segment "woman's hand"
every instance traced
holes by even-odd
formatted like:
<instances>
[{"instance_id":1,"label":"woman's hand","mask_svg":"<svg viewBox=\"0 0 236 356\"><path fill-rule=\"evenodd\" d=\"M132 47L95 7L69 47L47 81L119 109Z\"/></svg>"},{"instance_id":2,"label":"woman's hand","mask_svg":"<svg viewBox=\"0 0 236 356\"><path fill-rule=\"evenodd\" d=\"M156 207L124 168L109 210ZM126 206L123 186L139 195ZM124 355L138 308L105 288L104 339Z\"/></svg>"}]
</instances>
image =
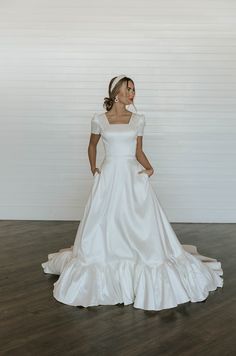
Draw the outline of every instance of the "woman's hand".
<instances>
[{"instance_id":1,"label":"woman's hand","mask_svg":"<svg viewBox=\"0 0 236 356\"><path fill-rule=\"evenodd\" d=\"M152 174L153 176L154 170L153 168L149 169L145 169L139 172L140 173L146 172L144 173L146 174L150 177Z\"/></svg>"},{"instance_id":2,"label":"woman's hand","mask_svg":"<svg viewBox=\"0 0 236 356\"><path fill-rule=\"evenodd\" d=\"M100 172L99 167L98 169L97 167L92 170L93 177L95 175L96 171L100 174Z\"/></svg>"}]
</instances>

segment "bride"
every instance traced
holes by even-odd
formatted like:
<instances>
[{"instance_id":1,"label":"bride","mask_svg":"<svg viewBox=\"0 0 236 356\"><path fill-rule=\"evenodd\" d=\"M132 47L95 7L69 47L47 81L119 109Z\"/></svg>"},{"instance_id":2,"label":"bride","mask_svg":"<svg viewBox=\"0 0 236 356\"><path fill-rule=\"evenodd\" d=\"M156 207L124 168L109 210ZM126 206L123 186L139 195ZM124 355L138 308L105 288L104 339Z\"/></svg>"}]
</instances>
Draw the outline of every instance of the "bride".
<instances>
[{"instance_id":1,"label":"bride","mask_svg":"<svg viewBox=\"0 0 236 356\"><path fill-rule=\"evenodd\" d=\"M145 310L159 310L176 307L180 303L204 301L211 291L223 286L223 272L220 262L213 258L207 257L198 253L196 246L181 244L170 224L150 180L154 170L143 150L142 143L146 121L145 114L126 111L126 105L132 104L135 96L135 85L132 79L123 74L111 79L108 90L109 96L105 98L104 105L106 112L94 113L91 122L91 134L88 149L89 162L93 176L93 182L76 235L73 246L48 254L48 260L41 264L44 272L60 276L54 284L53 293L54 298L62 303L73 306L81 306L112 305L121 303ZM97 145L101 137L106 155L98 168L96 162Z\"/></svg>"}]
</instances>

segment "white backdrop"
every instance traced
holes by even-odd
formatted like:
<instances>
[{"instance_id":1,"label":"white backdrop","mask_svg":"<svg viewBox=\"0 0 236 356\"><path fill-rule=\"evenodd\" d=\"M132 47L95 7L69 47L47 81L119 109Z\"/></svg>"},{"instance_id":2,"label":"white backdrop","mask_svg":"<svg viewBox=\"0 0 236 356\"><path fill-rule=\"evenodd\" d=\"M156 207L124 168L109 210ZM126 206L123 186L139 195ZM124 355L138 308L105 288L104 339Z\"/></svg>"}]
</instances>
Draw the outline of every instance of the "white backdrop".
<instances>
[{"instance_id":1,"label":"white backdrop","mask_svg":"<svg viewBox=\"0 0 236 356\"><path fill-rule=\"evenodd\" d=\"M144 151L156 171L150 179L171 222L236 222L236 173L235 156L236 142L235 99L236 77L236 2L232 0L120 0L116 2L106 1L54 0L6 1L0 0L0 115L1 119L0 142L0 219L81 220L93 179L88 161L87 149L90 132L90 121L94 112L103 112L103 99L107 94L108 83L113 76L124 73L134 79L136 88L135 104L139 112L145 114L147 122L144 139ZM103 158L103 147L100 139L98 154L98 164ZM128 109L134 111L132 105Z\"/></svg>"}]
</instances>

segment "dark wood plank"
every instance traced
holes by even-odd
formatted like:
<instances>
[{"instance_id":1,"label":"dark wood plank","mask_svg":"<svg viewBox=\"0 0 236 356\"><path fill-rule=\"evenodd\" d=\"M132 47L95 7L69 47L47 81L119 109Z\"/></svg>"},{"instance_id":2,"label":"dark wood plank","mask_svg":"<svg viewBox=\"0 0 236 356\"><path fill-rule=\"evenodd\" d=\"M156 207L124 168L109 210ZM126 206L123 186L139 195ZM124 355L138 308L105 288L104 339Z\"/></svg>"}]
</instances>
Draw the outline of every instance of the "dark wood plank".
<instances>
[{"instance_id":1,"label":"dark wood plank","mask_svg":"<svg viewBox=\"0 0 236 356\"><path fill-rule=\"evenodd\" d=\"M236 224L192 224L176 223L172 225L181 243L196 245L200 254L216 258L221 261L224 274L224 284L223 288L210 293L206 301L198 303L189 303L182 304L175 308L159 311L145 311L121 304L113 306L73 307L65 305L55 300L52 294L53 284L59 276L44 274L40 263L46 261L48 253L54 252L72 245L77 231L78 222L65 221L13 221L7 220L0 222L0 246L1 268L0 283L1 287L0 306L1 336L0 345L1 355L118 355L125 356L136 355L219 356L236 355L236 285L235 281L236 229Z\"/></svg>"}]
</instances>

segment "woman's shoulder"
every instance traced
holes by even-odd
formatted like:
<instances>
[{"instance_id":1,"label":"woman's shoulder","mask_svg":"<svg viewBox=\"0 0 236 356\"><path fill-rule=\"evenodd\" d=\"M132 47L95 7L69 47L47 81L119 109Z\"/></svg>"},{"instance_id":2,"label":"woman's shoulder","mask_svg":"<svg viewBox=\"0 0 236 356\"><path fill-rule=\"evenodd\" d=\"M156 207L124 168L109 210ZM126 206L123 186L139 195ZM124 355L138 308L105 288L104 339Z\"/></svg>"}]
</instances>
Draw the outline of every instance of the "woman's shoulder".
<instances>
[{"instance_id":1,"label":"woman's shoulder","mask_svg":"<svg viewBox=\"0 0 236 356\"><path fill-rule=\"evenodd\" d=\"M145 114L141 113L136 113L137 121L140 123L144 123L144 125L146 121L145 117Z\"/></svg>"},{"instance_id":2,"label":"woman's shoulder","mask_svg":"<svg viewBox=\"0 0 236 356\"><path fill-rule=\"evenodd\" d=\"M102 112L94 112L92 118L92 119L96 120L100 120L104 115L106 113Z\"/></svg>"},{"instance_id":3,"label":"woman's shoulder","mask_svg":"<svg viewBox=\"0 0 236 356\"><path fill-rule=\"evenodd\" d=\"M92 116L91 120L96 122L100 122L101 121L101 117L102 113L98 112L94 112L92 115Z\"/></svg>"},{"instance_id":4,"label":"woman's shoulder","mask_svg":"<svg viewBox=\"0 0 236 356\"><path fill-rule=\"evenodd\" d=\"M136 115L140 118L145 118L145 114L141 113L136 113Z\"/></svg>"}]
</instances>

